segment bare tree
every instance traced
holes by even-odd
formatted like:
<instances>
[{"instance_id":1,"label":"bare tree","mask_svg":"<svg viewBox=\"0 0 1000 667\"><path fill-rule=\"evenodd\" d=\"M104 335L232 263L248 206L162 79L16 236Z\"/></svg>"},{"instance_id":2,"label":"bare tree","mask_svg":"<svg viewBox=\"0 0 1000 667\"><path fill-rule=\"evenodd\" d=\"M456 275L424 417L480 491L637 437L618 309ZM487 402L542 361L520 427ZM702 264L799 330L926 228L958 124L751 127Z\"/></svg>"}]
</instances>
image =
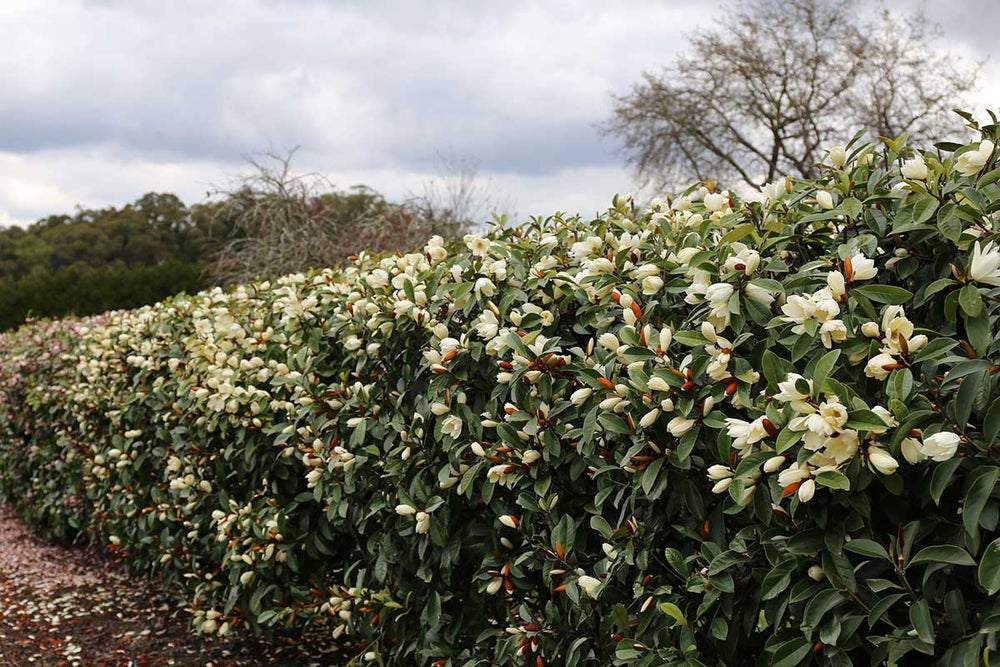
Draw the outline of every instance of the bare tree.
<instances>
[{"instance_id":1,"label":"bare tree","mask_svg":"<svg viewBox=\"0 0 1000 667\"><path fill-rule=\"evenodd\" d=\"M884 7L871 25L872 37L867 42L867 64L851 99L852 119L872 135L892 138L905 134L914 142L931 142L942 139L941 133L954 125L951 110L962 103L964 95L974 88L982 63L968 64L953 55L932 50L927 45L944 34L941 26L930 22L922 12L906 15L891 13Z\"/></svg>"},{"instance_id":2,"label":"bare tree","mask_svg":"<svg viewBox=\"0 0 1000 667\"><path fill-rule=\"evenodd\" d=\"M437 177L424 182L422 192L418 194L411 194L408 200L413 205L436 212L437 217L445 216L465 221L469 226L485 222L492 215L510 212L511 204L495 191L492 181L481 176L479 162L473 159L456 156L453 152L438 154L439 165Z\"/></svg>"},{"instance_id":3,"label":"bare tree","mask_svg":"<svg viewBox=\"0 0 1000 667\"><path fill-rule=\"evenodd\" d=\"M875 19L863 18L857 0L745 0L723 13L724 19L713 29L695 32L690 38L690 50L659 74L647 72L628 94L614 97L614 115L601 129L620 138L627 158L645 184L673 187L691 179L722 178L760 185L784 174L811 176L826 147L863 128L877 135L895 136L906 131L915 139L931 139L942 126L946 114L974 84L978 69L931 51L924 39L936 29L921 11L900 22L883 9Z\"/></svg>"},{"instance_id":4,"label":"bare tree","mask_svg":"<svg viewBox=\"0 0 1000 667\"><path fill-rule=\"evenodd\" d=\"M231 238L220 247L209 270L212 278L220 283L241 282L343 263L349 256L363 250L378 252L413 251L435 234L447 237L458 236L481 218L493 203L488 186L479 181L476 163L465 161L448 161L440 181L428 183L422 195L411 195L401 203L391 203L370 187L356 186L348 191L339 191L325 176L315 173L296 174L291 167L295 150L284 155L270 152L249 159L250 171L214 193L219 200L216 214L231 231Z\"/></svg>"}]
</instances>

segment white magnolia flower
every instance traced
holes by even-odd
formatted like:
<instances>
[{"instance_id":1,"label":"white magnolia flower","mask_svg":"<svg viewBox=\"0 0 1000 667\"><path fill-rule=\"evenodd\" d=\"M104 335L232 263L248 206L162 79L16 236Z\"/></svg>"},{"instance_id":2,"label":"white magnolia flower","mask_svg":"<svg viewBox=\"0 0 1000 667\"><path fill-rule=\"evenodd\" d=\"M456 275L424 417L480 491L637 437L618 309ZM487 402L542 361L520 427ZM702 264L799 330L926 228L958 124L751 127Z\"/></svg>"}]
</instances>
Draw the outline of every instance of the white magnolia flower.
<instances>
[{"instance_id":1,"label":"white magnolia flower","mask_svg":"<svg viewBox=\"0 0 1000 667\"><path fill-rule=\"evenodd\" d=\"M711 277L708 271L698 269L694 269L688 273L691 281L685 292L685 302L691 305L696 305L703 302L705 293L710 285Z\"/></svg>"},{"instance_id":2,"label":"white magnolia flower","mask_svg":"<svg viewBox=\"0 0 1000 667\"><path fill-rule=\"evenodd\" d=\"M831 348L833 343L845 342L848 333L846 327L842 321L838 319L832 319L823 323L820 328L820 334L822 343L827 349Z\"/></svg>"},{"instance_id":3,"label":"white magnolia flower","mask_svg":"<svg viewBox=\"0 0 1000 667\"><path fill-rule=\"evenodd\" d=\"M444 245L444 240L440 235L435 235L429 239L424 249L426 254L433 260L438 261L442 260L447 257L447 251Z\"/></svg>"},{"instance_id":4,"label":"white magnolia flower","mask_svg":"<svg viewBox=\"0 0 1000 667\"><path fill-rule=\"evenodd\" d=\"M443 433L457 439L461 435L463 427L463 422L461 418L455 415L449 415L444 421L442 427L442 433Z\"/></svg>"},{"instance_id":5,"label":"white magnolia flower","mask_svg":"<svg viewBox=\"0 0 1000 667\"><path fill-rule=\"evenodd\" d=\"M892 475L898 469L899 463L888 451L881 447L877 446L871 446L868 450L868 458L870 463L876 470L884 475Z\"/></svg>"},{"instance_id":6,"label":"white magnolia flower","mask_svg":"<svg viewBox=\"0 0 1000 667\"><path fill-rule=\"evenodd\" d=\"M483 277L476 280L474 287L474 291L477 296L481 296L492 297L495 293L495 284L488 278Z\"/></svg>"},{"instance_id":7,"label":"white magnolia flower","mask_svg":"<svg viewBox=\"0 0 1000 667\"><path fill-rule=\"evenodd\" d=\"M848 412L845 406L834 396L828 396L827 400L819 405L817 410L806 417L805 425L810 432L825 436L829 436L842 430L848 419Z\"/></svg>"},{"instance_id":8,"label":"white magnolia flower","mask_svg":"<svg viewBox=\"0 0 1000 667\"><path fill-rule=\"evenodd\" d=\"M733 285L726 283L714 283L707 288L705 294L705 298L709 301L710 311L709 317L713 325L718 329L723 329L728 326L730 317L729 300L734 291Z\"/></svg>"},{"instance_id":9,"label":"white magnolia flower","mask_svg":"<svg viewBox=\"0 0 1000 667\"><path fill-rule=\"evenodd\" d=\"M765 185L760 189L760 198L765 203L779 200L782 196L786 194L786 188L784 180L780 181L776 181Z\"/></svg>"},{"instance_id":10,"label":"white magnolia flower","mask_svg":"<svg viewBox=\"0 0 1000 667\"><path fill-rule=\"evenodd\" d=\"M900 170L902 175L906 178L917 180L925 180L928 175L928 169L923 157L919 155L911 159L905 161Z\"/></svg>"},{"instance_id":11,"label":"white magnolia flower","mask_svg":"<svg viewBox=\"0 0 1000 667\"><path fill-rule=\"evenodd\" d=\"M696 422L694 420L681 417L675 417L668 422L667 427L669 432L676 437L680 437L689 432L694 426Z\"/></svg>"},{"instance_id":12,"label":"white magnolia flower","mask_svg":"<svg viewBox=\"0 0 1000 667\"><path fill-rule=\"evenodd\" d=\"M715 326L710 322L702 322L700 329L703 336L712 344L717 344L718 336Z\"/></svg>"},{"instance_id":13,"label":"white magnolia flower","mask_svg":"<svg viewBox=\"0 0 1000 667\"><path fill-rule=\"evenodd\" d=\"M865 375L876 379L882 381L886 380L898 361L890 354L882 353L871 358L865 368Z\"/></svg>"},{"instance_id":14,"label":"white magnolia flower","mask_svg":"<svg viewBox=\"0 0 1000 667\"><path fill-rule=\"evenodd\" d=\"M829 157L832 164L838 167L842 167L846 164L847 156L845 149L840 146L835 146L829 149Z\"/></svg>"},{"instance_id":15,"label":"white magnolia flower","mask_svg":"<svg viewBox=\"0 0 1000 667\"><path fill-rule=\"evenodd\" d=\"M654 264L643 264L632 271L633 278L640 281L648 277L656 276L661 272L658 266Z\"/></svg>"},{"instance_id":16,"label":"white magnolia flower","mask_svg":"<svg viewBox=\"0 0 1000 667\"><path fill-rule=\"evenodd\" d=\"M921 452L924 456L928 457L937 462L942 462L953 458L957 451L960 438L957 434L949 431L941 431L930 436L924 439L921 448Z\"/></svg>"},{"instance_id":17,"label":"white magnolia flower","mask_svg":"<svg viewBox=\"0 0 1000 667\"><path fill-rule=\"evenodd\" d=\"M491 467L487 472L487 477L490 482L497 484L504 484L507 480L507 472L510 466L503 464L499 464Z\"/></svg>"},{"instance_id":18,"label":"white magnolia flower","mask_svg":"<svg viewBox=\"0 0 1000 667\"><path fill-rule=\"evenodd\" d=\"M833 209L835 205L834 200L830 192L823 190L821 190L816 193L816 201L821 208L828 210Z\"/></svg>"},{"instance_id":19,"label":"white magnolia flower","mask_svg":"<svg viewBox=\"0 0 1000 667\"><path fill-rule=\"evenodd\" d=\"M922 446L919 440L911 437L906 437L901 443L901 452L906 461L912 464L916 464L926 459L926 455L922 451Z\"/></svg>"},{"instance_id":20,"label":"white magnolia flower","mask_svg":"<svg viewBox=\"0 0 1000 667\"><path fill-rule=\"evenodd\" d=\"M845 429L826 439L823 448L823 454L831 460L834 464L839 465L846 462L854 457L858 450L859 446L859 442L858 431L851 429Z\"/></svg>"},{"instance_id":21,"label":"white magnolia flower","mask_svg":"<svg viewBox=\"0 0 1000 667\"><path fill-rule=\"evenodd\" d=\"M792 404L793 409L800 413L808 413L814 410L807 402L812 391L812 380L807 380L801 375L794 373L789 373L784 381L779 383L779 392L772 397L775 399L784 402ZM809 391L803 394L796 386L800 381L805 382Z\"/></svg>"},{"instance_id":22,"label":"white magnolia flower","mask_svg":"<svg viewBox=\"0 0 1000 667\"><path fill-rule=\"evenodd\" d=\"M570 400L574 405L579 406L583 405L590 397L593 393L593 389L588 387L584 387L573 392L570 397Z\"/></svg>"},{"instance_id":23,"label":"white magnolia flower","mask_svg":"<svg viewBox=\"0 0 1000 667\"><path fill-rule=\"evenodd\" d=\"M882 406L874 406L871 411L879 416L888 428L894 427L898 425L898 422L889 410Z\"/></svg>"},{"instance_id":24,"label":"white magnolia flower","mask_svg":"<svg viewBox=\"0 0 1000 667\"><path fill-rule=\"evenodd\" d=\"M533 449L525 450L521 455L522 460L525 464L530 465L538 461L542 457L541 452Z\"/></svg>"},{"instance_id":25,"label":"white magnolia flower","mask_svg":"<svg viewBox=\"0 0 1000 667\"><path fill-rule=\"evenodd\" d=\"M760 417L752 422L748 422L734 418L729 418L725 419L728 435L733 438L732 446L743 455L747 454L754 444L767 437L767 432L763 424L765 417Z\"/></svg>"},{"instance_id":26,"label":"white magnolia flower","mask_svg":"<svg viewBox=\"0 0 1000 667\"><path fill-rule=\"evenodd\" d=\"M598 343L603 347L612 352L617 351L620 345L618 338L613 333L604 333L599 336Z\"/></svg>"},{"instance_id":27,"label":"white magnolia flower","mask_svg":"<svg viewBox=\"0 0 1000 667\"><path fill-rule=\"evenodd\" d=\"M810 477L811 473L807 465L806 464L795 465L782 471L778 476L779 485L783 487L787 487L791 485L802 481Z\"/></svg>"},{"instance_id":28,"label":"white magnolia flower","mask_svg":"<svg viewBox=\"0 0 1000 667\"><path fill-rule=\"evenodd\" d=\"M643 279L641 283L642 287L642 291L644 295L654 295L663 287L664 283L663 279L658 276L650 276Z\"/></svg>"},{"instance_id":29,"label":"white magnolia flower","mask_svg":"<svg viewBox=\"0 0 1000 667\"><path fill-rule=\"evenodd\" d=\"M720 494L726 492L729 488L733 481L733 477L721 479L714 484L711 490L713 494Z\"/></svg>"},{"instance_id":30,"label":"white magnolia flower","mask_svg":"<svg viewBox=\"0 0 1000 667\"><path fill-rule=\"evenodd\" d=\"M877 270L875 266L874 261L868 258L862 253L857 253L850 258L852 270L852 280L856 281L873 279L877 274Z\"/></svg>"},{"instance_id":31,"label":"white magnolia flower","mask_svg":"<svg viewBox=\"0 0 1000 667\"><path fill-rule=\"evenodd\" d=\"M729 466L718 464L716 464L709 467L707 471L707 475L710 480L717 481L733 477L735 473Z\"/></svg>"},{"instance_id":32,"label":"white magnolia flower","mask_svg":"<svg viewBox=\"0 0 1000 667\"><path fill-rule=\"evenodd\" d=\"M710 212L715 212L724 208L728 203L728 197L722 193L709 193L704 196L704 202L706 209Z\"/></svg>"},{"instance_id":33,"label":"white magnolia flower","mask_svg":"<svg viewBox=\"0 0 1000 667\"><path fill-rule=\"evenodd\" d=\"M765 461L762 467L763 472L770 474L779 470L786 460L786 456L778 455L770 458Z\"/></svg>"},{"instance_id":34,"label":"white magnolia flower","mask_svg":"<svg viewBox=\"0 0 1000 667\"><path fill-rule=\"evenodd\" d=\"M589 598L595 600L599 597L601 586L601 582L599 579L586 575L581 575L577 580L577 584L585 595Z\"/></svg>"},{"instance_id":35,"label":"white magnolia flower","mask_svg":"<svg viewBox=\"0 0 1000 667\"><path fill-rule=\"evenodd\" d=\"M839 300L846 292L846 287L844 275L839 271L830 271L827 276L827 287L834 298Z\"/></svg>"},{"instance_id":36,"label":"white magnolia flower","mask_svg":"<svg viewBox=\"0 0 1000 667\"><path fill-rule=\"evenodd\" d=\"M643 428L648 428L654 424L660 416L661 412L660 408L654 408L646 413L640 420L639 424Z\"/></svg>"},{"instance_id":37,"label":"white magnolia flower","mask_svg":"<svg viewBox=\"0 0 1000 667\"><path fill-rule=\"evenodd\" d=\"M811 318L815 312L816 308L816 304L809 298L799 295L792 295L787 298L786 302L781 308L782 312L789 321L801 325L807 319Z\"/></svg>"},{"instance_id":38,"label":"white magnolia flower","mask_svg":"<svg viewBox=\"0 0 1000 667\"><path fill-rule=\"evenodd\" d=\"M955 166L956 170L963 175L968 176L975 175L986 163L993 152L995 147L992 141L984 140L979 145L977 149L972 151L968 151L959 156Z\"/></svg>"},{"instance_id":39,"label":"white magnolia flower","mask_svg":"<svg viewBox=\"0 0 1000 667\"><path fill-rule=\"evenodd\" d=\"M648 382L648 388L652 391L658 391L665 392L670 390L671 388L668 382L661 377L653 375Z\"/></svg>"},{"instance_id":40,"label":"white magnolia flower","mask_svg":"<svg viewBox=\"0 0 1000 667\"><path fill-rule=\"evenodd\" d=\"M992 240L981 247L980 242L976 241L974 248L969 270L969 278L973 281L1000 287L1000 248Z\"/></svg>"},{"instance_id":41,"label":"white magnolia flower","mask_svg":"<svg viewBox=\"0 0 1000 667\"><path fill-rule=\"evenodd\" d=\"M496 337L499 333L499 327L500 323L497 317L492 311L487 309L482 312L476 325L476 330L478 335L485 340L490 340Z\"/></svg>"},{"instance_id":42,"label":"white magnolia flower","mask_svg":"<svg viewBox=\"0 0 1000 667\"><path fill-rule=\"evenodd\" d=\"M471 234L467 234L464 238L466 245L473 254L477 256L483 256L488 252L490 244L488 240L480 236Z\"/></svg>"}]
</instances>

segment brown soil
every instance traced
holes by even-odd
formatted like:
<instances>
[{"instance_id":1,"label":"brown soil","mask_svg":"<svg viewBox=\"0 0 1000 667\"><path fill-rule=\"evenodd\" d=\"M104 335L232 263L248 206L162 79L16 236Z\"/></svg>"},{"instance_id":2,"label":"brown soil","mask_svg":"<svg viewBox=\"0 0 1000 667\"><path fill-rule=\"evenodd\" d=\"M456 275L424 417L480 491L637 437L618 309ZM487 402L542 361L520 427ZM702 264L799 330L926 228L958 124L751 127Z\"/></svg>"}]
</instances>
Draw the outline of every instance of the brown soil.
<instances>
[{"instance_id":1,"label":"brown soil","mask_svg":"<svg viewBox=\"0 0 1000 667\"><path fill-rule=\"evenodd\" d=\"M312 640L266 642L238 637L224 642L209 641L189 632L184 613L172 598L150 584L127 576L118 565L94 550L48 543L31 534L7 506L0 505L0 667L53 666L139 667L186 666L239 667L257 665L344 665L351 657L331 645Z\"/></svg>"}]
</instances>

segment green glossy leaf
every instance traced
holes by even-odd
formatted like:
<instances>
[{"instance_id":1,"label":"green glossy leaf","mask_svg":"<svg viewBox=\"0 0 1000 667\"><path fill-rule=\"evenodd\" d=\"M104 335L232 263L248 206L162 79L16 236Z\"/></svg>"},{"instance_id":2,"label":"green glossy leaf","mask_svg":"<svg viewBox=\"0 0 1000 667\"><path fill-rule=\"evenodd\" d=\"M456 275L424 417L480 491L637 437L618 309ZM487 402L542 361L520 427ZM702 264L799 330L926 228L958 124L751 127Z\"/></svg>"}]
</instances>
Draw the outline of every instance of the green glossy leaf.
<instances>
[{"instance_id":1,"label":"green glossy leaf","mask_svg":"<svg viewBox=\"0 0 1000 667\"><path fill-rule=\"evenodd\" d=\"M1000 592L1000 538L987 544L978 568L978 580L981 586L987 590L990 596Z\"/></svg>"},{"instance_id":2,"label":"green glossy leaf","mask_svg":"<svg viewBox=\"0 0 1000 667\"><path fill-rule=\"evenodd\" d=\"M916 631L919 638L927 644L934 644L935 641L933 623L931 618L928 604L926 600L922 600L910 606L909 613L910 621Z\"/></svg>"},{"instance_id":3,"label":"green glossy leaf","mask_svg":"<svg viewBox=\"0 0 1000 667\"><path fill-rule=\"evenodd\" d=\"M958 458L954 458L937 465L933 471L929 488L930 497L938 504L942 495L950 482L956 470L963 462Z\"/></svg>"},{"instance_id":4,"label":"green glossy leaf","mask_svg":"<svg viewBox=\"0 0 1000 667\"><path fill-rule=\"evenodd\" d=\"M794 557L781 562L769 571L765 576L761 585L761 599L768 600L775 598L788 587L791 581L791 574L797 569L797 561Z\"/></svg>"},{"instance_id":5,"label":"green glossy leaf","mask_svg":"<svg viewBox=\"0 0 1000 667\"><path fill-rule=\"evenodd\" d=\"M687 620L679 607L672 603L668 602L661 602L658 606L658 610L674 619L674 626L683 626L687 625Z\"/></svg>"},{"instance_id":6,"label":"green glossy leaf","mask_svg":"<svg viewBox=\"0 0 1000 667\"><path fill-rule=\"evenodd\" d=\"M814 397L818 398L840 355L840 350L836 349L825 354L817 361L812 374Z\"/></svg>"},{"instance_id":7,"label":"green glossy leaf","mask_svg":"<svg viewBox=\"0 0 1000 667\"><path fill-rule=\"evenodd\" d=\"M850 552L873 558L877 558L889 560L889 555L885 548L872 540L857 538L844 544L844 549Z\"/></svg>"},{"instance_id":8,"label":"green glossy leaf","mask_svg":"<svg viewBox=\"0 0 1000 667\"><path fill-rule=\"evenodd\" d=\"M818 484L832 489L850 490L850 482L846 475L837 471L828 471L820 472L815 479Z\"/></svg>"},{"instance_id":9,"label":"green glossy leaf","mask_svg":"<svg viewBox=\"0 0 1000 667\"><path fill-rule=\"evenodd\" d=\"M938 545L922 548L910 561L907 566L926 563L942 563L963 566L975 566L976 562L965 549L952 545Z\"/></svg>"},{"instance_id":10,"label":"green glossy leaf","mask_svg":"<svg viewBox=\"0 0 1000 667\"><path fill-rule=\"evenodd\" d=\"M913 221L918 224L925 222L932 218L938 207L938 200L931 195L921 194L913 206Z\"/></svg>"},{"instance_id":11,"label":"green glossy leaf","mask_svg":"<svg viewBox=\"0 0 1000 667\"><path fill-rule=\"evenodd\" d=\"M912 298L913 294L906 289L889 285L871 284L857 287L851 290L852 294L856 292L875 302L892 305L904 304Z\"/></svg>"},{"instance_id":12,"label":"green glossy leaf","mask_svg":"<svg viewBox=\"0 0 1000 667\"><path fill-rule=\"evenodd\" d=\"M963 504L962 519L966 533L971 535L977 532L979 519L996 485L1000 469L993 467L982 467L975 470L970 476L970 480Z\"/></svg>"},{"instance_id":13,"label":"green glossy leaf","mask_svg":"<svg viewBox=\"0 0 1000 667\"><path fill-rule=\"evenodd\" d=\"M963 311L970 316L975 317L982 311L983 303L978 288L973 284L967 284L959 291L959 304Z\"/></svg>"}]
</instances>

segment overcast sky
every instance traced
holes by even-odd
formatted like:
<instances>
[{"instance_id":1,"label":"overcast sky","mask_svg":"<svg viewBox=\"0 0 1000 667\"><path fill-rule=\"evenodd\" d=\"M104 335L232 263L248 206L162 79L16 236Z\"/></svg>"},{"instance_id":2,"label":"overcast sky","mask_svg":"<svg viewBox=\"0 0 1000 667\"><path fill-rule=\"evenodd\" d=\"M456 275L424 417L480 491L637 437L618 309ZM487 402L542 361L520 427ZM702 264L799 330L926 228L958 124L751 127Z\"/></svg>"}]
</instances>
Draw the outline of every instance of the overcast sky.
<instances>
[{"instance_id":1,"label":"overcast sky","mask_svg":"<svg viewBox=\"0 0 1000 667\"><path fill-rule=\"evenodd\" d=\"M594 126L609 115L611 92L624 92L642 71L668 63L684 46L683 33L713 22L716 3L692 0L557 2L407 2L292 0L1 0L0 9L0 224L24 224L51 213L71 212L76 207L126 203L149 191L174 192L192 204L242 170L244 157L256 151L301 147L295 162L300 168L325 172L341 187L363 182L394 198L417 190L439 170L439 154L480 161L482 174L521 216L564 210L594 214L616 193L633 189L614 141L600 136ZM929 14L944 25L949 51L982 59L995 47L1000 8L998 0L951 0L928 6ZM999 53L986 65L974 103L1000 108ZM914 7L916 2L893 0L893 6Z\"/></svg>"}]
</instances>

